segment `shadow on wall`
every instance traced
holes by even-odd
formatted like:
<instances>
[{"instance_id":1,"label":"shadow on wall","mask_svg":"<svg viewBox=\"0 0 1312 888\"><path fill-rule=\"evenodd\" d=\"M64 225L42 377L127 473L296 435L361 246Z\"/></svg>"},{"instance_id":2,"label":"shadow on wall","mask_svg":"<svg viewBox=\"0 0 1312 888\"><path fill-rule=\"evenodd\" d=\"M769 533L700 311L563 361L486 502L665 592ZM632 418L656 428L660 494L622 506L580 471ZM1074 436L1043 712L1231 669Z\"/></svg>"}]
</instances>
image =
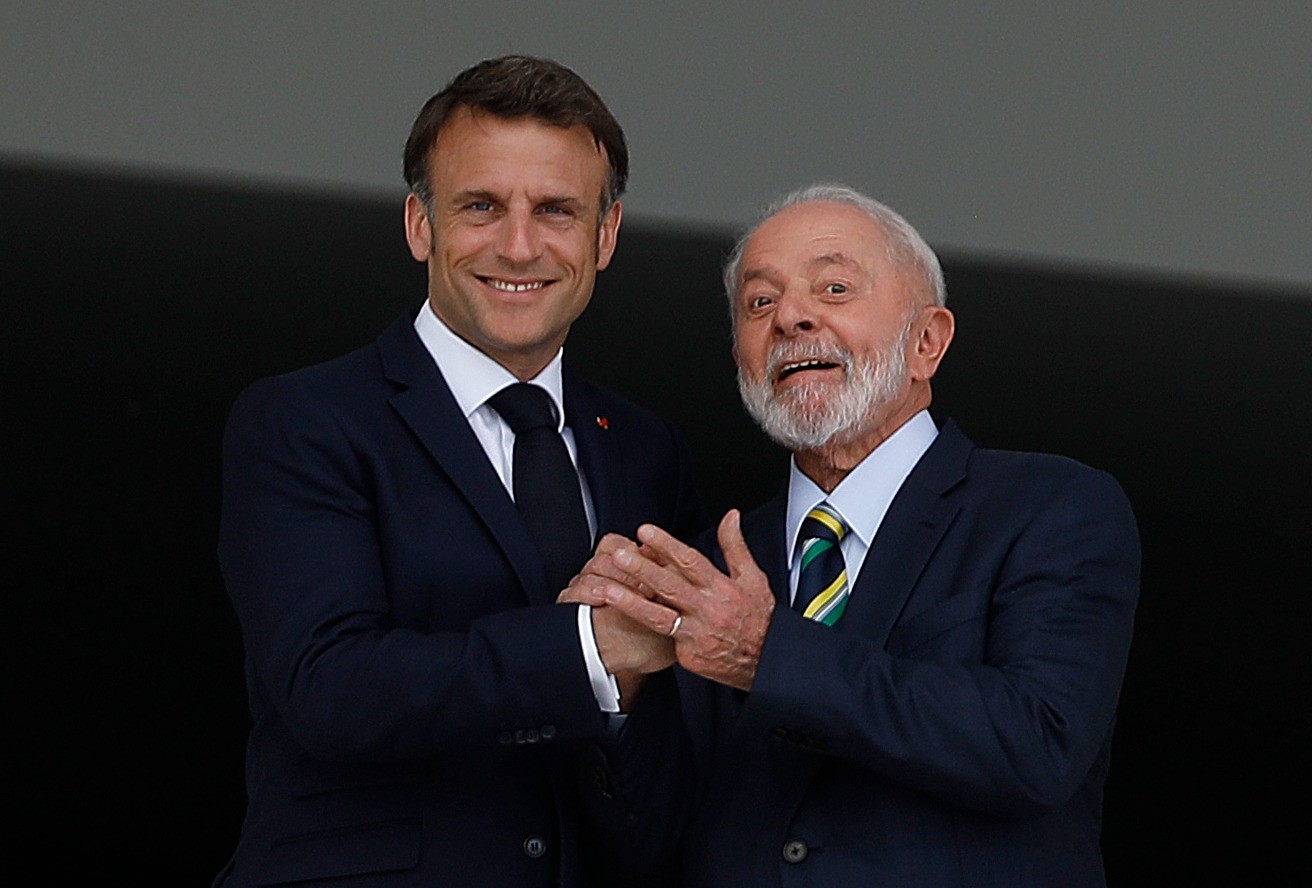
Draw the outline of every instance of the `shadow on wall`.
<instances>
[{"instance_id":1,"label":"shadow on wall","mask_svg":"<svg viewBox=\"0 0 1312 888\"><path fill-rule=\"evenodd\" d=\"M235 841L243 808L242 759L246 720L239 632L224 595L215 559L220 435L228 405L246 383L363 345L400 312L421 304L425 278L403 243L400 204L12 165L2 166L6 385L13 408L5 486L17 508L11 600L17 603L17 708L38 727L20 737L27 848L55 851L90 874L150 864L163 883L203 884L219 869ZM949 254L944 259L959 333L936 386L938 417L952 416L978 444L1065 453L1116 474L1136 507L1145 546L1144 589L1106 804L1105 848L1112 885L1155 885L1168 875L1194 882L1263 881L1301 837L1264 823L1307 743L1308 714L1299 645L1308 616L1309 441L1312 293L1274 293L1002 264ZM787 457L757 434L737 402L717 265L729 239L630 225L566 351L589 375L676 419L695 450L703 489L714 510L757 504L779 485ZM83 824L73 856L64 837L68 824Z\"/></svg>"}]
</instances>

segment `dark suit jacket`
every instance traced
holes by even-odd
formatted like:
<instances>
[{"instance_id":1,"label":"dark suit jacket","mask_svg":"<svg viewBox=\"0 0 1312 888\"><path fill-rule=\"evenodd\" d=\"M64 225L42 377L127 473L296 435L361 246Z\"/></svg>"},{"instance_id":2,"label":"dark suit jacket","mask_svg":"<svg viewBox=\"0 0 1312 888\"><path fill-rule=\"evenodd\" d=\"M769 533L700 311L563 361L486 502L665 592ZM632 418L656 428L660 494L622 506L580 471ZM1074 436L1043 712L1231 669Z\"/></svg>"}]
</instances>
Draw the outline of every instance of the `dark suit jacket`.
<instances>
[{"instance_id":1,"label":"dark suit jacket","mask_svg":"<svg viewBox=\"0 0 1312 888\"><path fill-rule=\"evenodd\" d=\"M237 851L215 884L242 886L334 879L332 885L504 885L597 885L613 856L640 870L667 838L654 817L672 786L670 755L649 755L671 722L660 709L675 706L673 675L651 679L619 742L609 742L580 655L575 606L556 605L527 529L407 317L400 318L375 344L322 365L254 384L234 404L225 437L220 562L242 628L253 726L247 752L248 809ZM566 372L563 399L602 532L632 533L645 520L668 525L685 534L701 528L702 516L680 440L664 420Z\"/></svg>"},{"instance_id":2,"label":"dark suit jacket","mask_svg":"<svg viewBox=\"0 0 1312 888\"><path fill-rule=\"evenodd\" d=\"M1104 883L1099 843L1102 794L1116 705L1127 657L1138 590L1139 550L1135 521L1114 479L1065 458L977 449L949 423L900 488L864 562L842 621L833 629L805 620L788 607L784 493L743 520L747 542L779 598L749 695L681 674L687 714L707 786L686 840L685 877L687 886L1078 886Z\"/></svg>"}]
</instances>

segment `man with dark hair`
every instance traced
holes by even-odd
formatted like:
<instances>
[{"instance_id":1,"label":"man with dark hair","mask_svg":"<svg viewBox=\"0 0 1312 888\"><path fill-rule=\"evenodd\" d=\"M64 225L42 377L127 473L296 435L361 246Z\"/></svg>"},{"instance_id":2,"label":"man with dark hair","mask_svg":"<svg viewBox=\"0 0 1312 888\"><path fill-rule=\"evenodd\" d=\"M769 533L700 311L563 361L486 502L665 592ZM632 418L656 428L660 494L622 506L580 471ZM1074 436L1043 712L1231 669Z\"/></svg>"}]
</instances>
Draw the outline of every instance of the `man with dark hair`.
<instances>
[{"instance_id":1,"label":"man with dark hair","mask_svg":"<svg viewBox=\"0 0 1312 888\"><path fill-rule=\"evenodd\" d=\"M686 712L704 787L682 853L684 885L1100 886L1105 882L1099 844L1102 790L1138 591L1139 547L1134 517L1114 479L1066 458L978 449L950 421L940 426L929 416L930 383L955 334L938 260L913 228L889 208L843 186L818 186L788 195L739 243L726 267L741 393L751 415L793 455L788 483L774 500L744 517L731 510L699 553L652 525L641 528L635 542L608 536L571 594L605 609L619 608L656 634L675 638Z\"/></svg>"},{"instance_id":2,"label":"man with dark hair","mask_svg":"<svg viewBox=\"0 0 1312 888\"><path fill-rule=\"evenodd\" d=\"M426 204L432 199L429 166L434 140L453 112L460 108L477 109L503 119L531 118L561 128L585 126L609 165L605 189L599 209L602 216L617 202L627 186L629 160L627 145L620 125L594 90L571 70L528 57L510 56L482 61L457 75L445 88L427 101L417 116L404 150L403 173L409 188Z\"/></svg>"},{"instance_id":3,"label":"man with dark hair","mask_svg":"<svg viewBox=\"0 0 1312 888\"><path fill-rule=\"evenodd\" d=\"M413 256L428 267L428 300L364 348L324 364L253 384L235 403L225 432L220 562L242 628L253 726L247 755L248 808L238 847L215 885L576 886L634 884L657 874L669 846L669 799L678 787L671 639L651 635L615 610L556 601L604 533L633 534L642 522L657 522L685 535L701 527L702 514L680 438L665 421L563 369L562 344L615 250L628 159L622 130L594 91L572 71L549 60L507 56L465 70L422 108L405 149L405 231Z\"/></svg>"}]
</instances>

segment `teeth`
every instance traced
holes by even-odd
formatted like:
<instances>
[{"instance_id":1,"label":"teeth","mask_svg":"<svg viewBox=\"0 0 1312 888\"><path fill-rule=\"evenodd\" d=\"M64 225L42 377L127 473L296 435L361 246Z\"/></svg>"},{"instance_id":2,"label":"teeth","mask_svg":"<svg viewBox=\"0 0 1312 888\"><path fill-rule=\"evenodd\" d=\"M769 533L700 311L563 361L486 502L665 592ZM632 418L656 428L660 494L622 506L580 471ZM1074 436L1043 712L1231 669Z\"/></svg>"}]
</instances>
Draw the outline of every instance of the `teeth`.
<instances>
[{"instance_id":1,"label":"teeth","mask_svg":"<svg viewBox=\"0 0 1312 888\"><path fill-rule=\"evenodd\" d=\"M540 281L536 282L517 284L511 282L498 280L493 278L486 278L485 281L491 286L496 289L507 292L522 292L539 289L545 286L545 282Z\"/></svg>"},{"instance_id":2,"label":"teeth","mask_svg":"<svg viewBox=\"0 0 1312 888\"><path fill-rule=\"evenodd\" d=\"M797 372L809 369L820 369L838 366L835 362L817 358L789 362L782 365L776 373L776 378L781 380Z\"/></svg>"}]
</instances>

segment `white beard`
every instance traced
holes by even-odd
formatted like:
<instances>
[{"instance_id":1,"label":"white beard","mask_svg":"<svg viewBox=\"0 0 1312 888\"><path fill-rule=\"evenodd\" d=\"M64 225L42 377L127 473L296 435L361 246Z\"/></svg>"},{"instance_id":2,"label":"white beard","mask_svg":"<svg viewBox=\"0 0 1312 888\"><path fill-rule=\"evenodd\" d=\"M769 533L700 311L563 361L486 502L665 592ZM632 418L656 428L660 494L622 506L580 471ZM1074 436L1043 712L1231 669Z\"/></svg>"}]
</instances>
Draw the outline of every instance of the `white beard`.
<instances>
[{"instance_id":1,"label":"white beard","mask_svg":"<svg viewBox=\"0 0 1312 888\"><path fill-rule=\"evenodd\" d=\"M746 410L771 439L792 452L807 451L827 445L841 445L854 440L867 430L903 387L907 378L906 349L912 326L908 322L886 347L869 357L859 360L847 349L836 343L781 341L771 348L764 375L758 380L748 380L739 367L738 386ZM823 382L797 384L781 393L776 393L773 383L781 366L792 361L818 356L843 367L844 379L838 390L827 395L831 387Z\"/></svg>"}]
</instances>

